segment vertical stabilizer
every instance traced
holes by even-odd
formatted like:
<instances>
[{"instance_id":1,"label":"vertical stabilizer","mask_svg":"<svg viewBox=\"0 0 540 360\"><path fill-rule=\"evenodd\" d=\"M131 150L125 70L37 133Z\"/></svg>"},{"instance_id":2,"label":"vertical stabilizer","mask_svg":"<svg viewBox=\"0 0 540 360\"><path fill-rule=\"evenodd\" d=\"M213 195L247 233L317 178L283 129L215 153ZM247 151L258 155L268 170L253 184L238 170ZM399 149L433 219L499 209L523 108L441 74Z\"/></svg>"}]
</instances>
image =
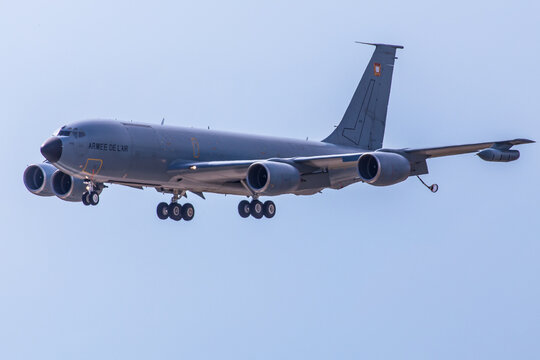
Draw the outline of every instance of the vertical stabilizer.
<instances>
[{"instance_id":1,"label":"vertical stabilizer","mask_svg":"<svg viewBox=\"0 0 540 360\"><path fill-rule=\"evenodd\" d=\"M376 46L375 50L365 70L361 80L344 115L342 120L337 127L323 142L358 147L363 149L374 150L381 148L383 142L388 104L390 92L396 49L402 49L402 46L381 44L363 43Z\"/></svg>"}]
</instances>

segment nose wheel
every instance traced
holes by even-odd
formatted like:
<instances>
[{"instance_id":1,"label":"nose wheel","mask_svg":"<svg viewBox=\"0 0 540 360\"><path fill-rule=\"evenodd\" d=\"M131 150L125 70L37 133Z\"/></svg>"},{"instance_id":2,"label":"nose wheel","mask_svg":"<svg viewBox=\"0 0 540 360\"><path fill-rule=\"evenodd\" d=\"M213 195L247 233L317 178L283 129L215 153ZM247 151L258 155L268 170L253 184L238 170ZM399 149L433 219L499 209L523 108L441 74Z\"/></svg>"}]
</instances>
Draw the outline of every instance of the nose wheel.
<instances>
[{"instance_id":1,"label":"nose wheel","mask_svg":"<svg viewBox=\"0 0 540 360\"><path fill-rule=\"evenodd\" d=\"M86 181L87 185L86 190L82 195L82 199L81 197L82 202L85 206L89 206L90 205L94 206L98 204L100 199L99 192L97 191L101 191L104 186L102 185L104 184L94 184L92 181L88 180Z\"/></svg>"},{"instance_id":2,"label":"nose wheel","mask_svg":"<svg viewBox=\"0 0 540 360\"><path fill-rule=\"evenodd\" d=\"M267 218L272 218L276 212L276 207L273 201L267 201L263 203L260 201L255 199L250 202L246 200L242 200L238 205L238 212L241 217L244 218L251 216L257 219L261 219L263 216Z\"/></svg>"},{"instance_id":3,"label":"nose wheel","mask_svg":"<svg viewBox=\"0 0 540 360\"><path fill-rule=\"evenodd\" d=\"M91 191L89 195L90 204L94 206L98 204L99 202L99 194L95 191Z\"/></svg>"},{"instance_id":4,"label":"nose wheel","mask_svg":"<svg viewBox=\"0 0 540 360\"><path fill-rule=\"evenodd\" d=\"M89 191L85 192L84 192L81 199L83 204L87 206L91 205L94 206L98 204L99 202L99 194L95 191L87 192Z\"/></svg>"}]
</instances>

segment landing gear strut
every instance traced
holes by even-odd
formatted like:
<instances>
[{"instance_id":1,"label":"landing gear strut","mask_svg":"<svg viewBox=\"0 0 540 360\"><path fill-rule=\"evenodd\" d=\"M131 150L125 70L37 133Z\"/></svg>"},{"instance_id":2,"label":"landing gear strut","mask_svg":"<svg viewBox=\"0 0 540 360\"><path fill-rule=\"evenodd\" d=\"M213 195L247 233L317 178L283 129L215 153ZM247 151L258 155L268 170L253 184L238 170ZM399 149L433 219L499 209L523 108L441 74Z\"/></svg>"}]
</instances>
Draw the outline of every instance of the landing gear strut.
<instances>
[{"instance_id":1,"label":"landing gear strut","mask_svg":"<svg viewBox=\"0 0 540 360\"><path fill-rule=\"evenodd\" d=\"M179 198L185 195L185 191L180 194L178 193L174 193L170 204L163 202L159 203L156 210L158 218L162 220L166 220L168 218L177 221L184 219L185 221L189 221L193 219L195 214L195 210L192 204L188 203L182 205L178 203Z\"/></svg>"},{"instance_id":2,"label":"landing gear strut","mask_svg":"<svg viewBox=\"0 0 540 360\"><path fill-rule=\"evenodd\" d=\"M242 200L238 205L238 211L240 216L244 218L251 216L257 219L261 219L263 216L267 218L271 218L275 215L276 211L276 207L273 201L267 201L263 203L257 199L255 199L250 202L246 200Z\"/></svg>"}]
</instances>

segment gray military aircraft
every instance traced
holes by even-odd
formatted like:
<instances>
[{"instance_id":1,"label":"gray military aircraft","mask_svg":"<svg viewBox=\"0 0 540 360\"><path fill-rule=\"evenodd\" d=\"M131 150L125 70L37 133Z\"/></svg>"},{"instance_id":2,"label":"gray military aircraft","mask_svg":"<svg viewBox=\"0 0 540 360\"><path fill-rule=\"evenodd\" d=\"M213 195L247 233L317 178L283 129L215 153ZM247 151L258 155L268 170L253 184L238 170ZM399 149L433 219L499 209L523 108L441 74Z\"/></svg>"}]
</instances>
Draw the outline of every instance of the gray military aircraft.
<instances>
[{"instance_id":1,"label":"gray military aircraft","mask_svg":"<svg viewBox=\"0 0 540 360\"><path fill-rule=\"evenodd\" d=\"M376 186L389 186L403 181L410 177L429 173L426 160L431 158L475 152L482 160L500 162L512 161L519 158L519 151L510 149L515 145L534 142L526 139L519 139L440 147L413 149L408 148L394 149L382 148L396 50L403 46L365 43L376 47L341 122L328 137L320 142L240 134L210 130L147 124L106 120L91 120L76 122L62 127L40 147L46 162L28 166L24 172L23 179L28 190L34 194L44 196L56 196L65 201L81 201L85 205L97 205L102 191L108 183L128 186L136 188L153 187L159 192L172 194L171 203L162 202L156 207L159 219L192 220L195 214L194 207L188 203L180 205L177 201L189 191L203 198L205 192L246 196L253 201L242 200L237 207L241 217L270 218L277 212L273 201L260 202L260 197L285 194L308 195L317 193L326 188L340 189L356 182L363 182ZM433 193L439 188L436 184L428 186L419 178Z\"/></svg>"}]
</instances>

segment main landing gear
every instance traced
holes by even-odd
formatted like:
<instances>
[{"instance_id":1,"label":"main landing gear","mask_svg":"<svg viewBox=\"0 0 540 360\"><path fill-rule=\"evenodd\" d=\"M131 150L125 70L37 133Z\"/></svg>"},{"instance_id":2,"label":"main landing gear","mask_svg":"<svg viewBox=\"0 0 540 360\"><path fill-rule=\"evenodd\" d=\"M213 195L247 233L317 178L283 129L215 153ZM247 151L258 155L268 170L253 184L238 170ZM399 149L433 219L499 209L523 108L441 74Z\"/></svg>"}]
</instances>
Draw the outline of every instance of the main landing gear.
<instances>
[{"instance_id":1,"label":"main landing gear","mask_svg":"<svg viewBox=\"0 0 540 360\"><path fill-rule=\"evenodd\" d=\"M92 205L93 206L97 205L99 202L99 193L95 190L96 186L90 181L89 181L85 191L82 195L82 203L86 206Z\"/></svg>"},{"instance_id":2,"label":"main landing gear","mask_svg":"<svg viewBox=\"0 0 540 360\"><path fill-rule=\"evenodd\" d=\"M170 204L163 202L159 203L157 207L157 215L159 219L164 220L168 218L173 220L178 221L182 219L188 221L192 220L195 214L195 210L192 204L188 203L182 205L178 203L179 195L175 194L172 199Z\"/></svg>"},{"instance_id":3,"label":"main landing gear","mask_svg":"<svg viewBox=\"0 0 540 360\"><path fill-rule=\"evenodd\" d=\"M273 201L267 201L263 203L257 199L255 199L250 202L246 200L242 200L238 205L238 212L241 217L246 218L250 216L250 215L257 219L261 219L263 217L270 218L274 217L276 211L276 207Z\"/></svg>"}]
</instances>

